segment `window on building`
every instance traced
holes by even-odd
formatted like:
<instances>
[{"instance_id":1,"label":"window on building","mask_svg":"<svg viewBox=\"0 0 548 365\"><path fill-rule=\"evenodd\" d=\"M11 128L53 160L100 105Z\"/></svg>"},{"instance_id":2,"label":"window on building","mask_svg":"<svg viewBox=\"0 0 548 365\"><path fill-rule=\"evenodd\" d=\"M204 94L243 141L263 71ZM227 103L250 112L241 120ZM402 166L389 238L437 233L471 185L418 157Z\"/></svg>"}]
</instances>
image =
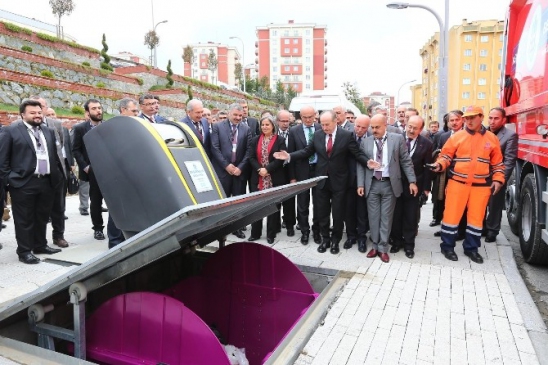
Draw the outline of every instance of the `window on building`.
<instances>
[{"instance_id":1,"label":"window on building","mask_svg":"<svg viewBox=\"0 0 548 365\"><path fill-rule=\"evenodd\" d=\"M478 85L485 85L487 84L486 80L487 82L486 78L479 78L478 81Z\"/></svg>"},{"instance_id":2,"label":"window on building","mask_svg":"<svg viewBox=\"0 0 548 365\"><path fill-rule=\"evenodd\" d=\"M277 57L273 57L272 60L273 63L277 63L278 62Z\"/></svg>"},{"instance_id":3,"label":"window on building","mask_svg":"<svg viewBox=\"0 0 548 365\"><path fill-rule=\"evenodd\" d=\"M470 97L470 92L463 92L462 95L462 99L469 99Z\"/></svg>"},{"instance_id":4,"label":"window on building","mask_svg":"<svg viewBox=\"0 0 548 365\"><path fill-rule=\"evenodd\" d=\"M297 38L294 38L293 40L293 44L298 44L299 42Z\"/></svg>"},{"instance_id":5,"label":"window on building","mask_svg":"<svg viewBox=\"0 0 548 365\"><path fill-rule=\"evenodd\" d=\"M487 64L480 64L479 66L479 70L482 71L487 71Z\"/></svg>"},{"instance_id":6,"label":"window on building","mask_svg":"<svg viewBox=\"0 0 548 365\"><path fill-rule=\"evenodd\" d=\"M291 61L290 58L286 57L284 57L284 62L282 63L286 64L290 64Z\"/></svg>"},{"instance_id":7,"label":"window on building","mask_svg":"<svg viewBox=\"0 0 548 365\"><path fill-rule=\"evenodd\" d=\"M299 51L298 48L294 48L293 51L294 54L298 54Z\"/></svg>"},{"instance_id":8,"label":"window on building","mask_svg":"<svg viewBox=\"0 0 548 365\"><path fill-rule=\"evenodd\" d=\"M294 75L293 77L293 81L299 81L299 76L298 75Z\"/></svg>"},{"instance_id":9,"label":"window on building","mask_svg":"<svg viewBox=\"0 0 548 365\"><path fill-rule=\"evenodd\" d=\"M289 81L289 79L290 79L288 75L285 75L284 77L284 81Z\"/></svg>"},{"instance_id":10,"label":"window on building","mask_svg":"<svg viewBox=\"0 0 548 365\"><path fill-rule=\"evenodd\" d=\"M503 48L499 49L498 54L500 56L502 56L502 52L503 54L502 49Z\"/></svg>"},{"instance_id":11,"label":"window on building","mask_svg":"<svg viewBox=\"0 0 548 365\"><path fill-rule=\"evenodd\" d=\"M310 80L310 75L306 75L305 78L306 80Z\"/></svg>"},{"instance_id":12,"label":"window on building","mask_svg":"<svg viewBox=\"0 0 548 365\"><path fill-rule=\"evenodd\" d=\"M305 52L306 54L310 54L310 48L308 47L306 47Z\"/></svg>"},{"instance_id":13,"label":"window on building","mask_svg":"<svg viewBox=\"0 0 548 365\"><path fill-rule=\"evenodd\" d=\"M310 45L310 39L306 39L305 42L306 45Z\"/></svg>"},{"instance_id":14,"label":"window on building","mask_svg":"<svg viewBox=\"0 0 548 365\"><path fill-rule=\"evenodd\" d=\"M299 30L294 30L294 36L299 36Z\"/></svg>"},{"instance_id":15,"label":"window on building","mask_svg":"<svg viewBox=\"0 0 548 365\"><path fill-rule=\"evenodd\" d=\"M463 70L468 71L471 69L471 64L469 63L465 63L467 64L463 64Z\"/></svg>"},{"instance_id":16,"label":"window on building","mask_svg":"<svg viewBox=\"0 0 548 365\"><path fill-rule=\"evenodd\" d=\"M501 69L501 65L499 62L497 67L500 72Z\"/></svg>"},{"instance_id":17,"label":"window on building","mask_svg":"<svg viewBox=\"0 0 548 365\"><path fill-rule=\"evenodd\" d=\"M472 42L472 35L465 35L464 40L466 42Z\"/></svg>"},{"instance_id":18,"label":"window on building","mask_svg":"<svg viewBox=\"0 0 548 365\"><path fill-rule=\"evenodd\" d=\"M501 35L499 35L499 41L502 42L504 41L504 37L501 33Z\"/></svg>"},{"instance_id":19,"label":"window on building","mask_svg":"<svg viewBox=\"0 0 548 365\"><path fill-rule=\"evenodd\" d=\"M306 84L305 88L308 90L310 89L310 84Z\"/></svg>"},{"instance_id":20,"label":"window on building","mask_svg":"<svg viewBox=\"0 0 548 365\"><path fill-rule=\"evenodd\" d=\"M290 66L284 66L284 71L290 71Z\"/></svg>"},{"instance_id":21,"label":"window on building","mask_svg":"<svg viewBox=\"0 0 548 365\"><path fill-rule=\"evenodd\" d=\"M274 75L273 77L273 81L275 81L275 83L278 79L278 75Z\"/></svg>"},{"instance_id":22,"label":"window on building","mask_svg":"<svg viewBox=\"0 0 548 365\"><path fill-rule=\"evenodd\" d=\"M290 44L290 40L288 39L284 39L284 44L287 44L285 45Z\"/></svg>"},{"instance_id":23,"label":"window on building","mask_svg":"<svg viewBox=\"0 0 548 365\"><path fill-rule=\"evenodd\" d=\"M306 57L305 60L308 64L310 61L310 57Z\"/></svg>"},{"instance_id":24,"label":"window on building","mask_svg":"<svg viewBox=\"0 0 548 365\"><path fill-rule=\"evenodd\" d=\"M296 64L300 64L301 62L300 63L300 58L298 57L293 57L292 60L293 62L291 63Z\"/></svg>"},{"instance_id":25,"label":"window on building","mask_svg":"<svg viewBox=\"0 0 548 365\"><path fill-rule=\"evenodd\" d=\"M310 29L307 29L305 32L306 35L310 35L311 34Z\"/></svg>"},{"instance_id":26,"label":"window on building","mask_svg":"<svg viewBox=\"0 0 548 365\"><path fill-rule=\"evenodd\" d=\"M483 43L487 43L489 40L489 36L485 35L484 35L480 37L480 42Z\"/></svg>"},{"instance_id":27,"label":"window on building","mask_svg":"<svg viewBox=\"0 0 548 365\"><path fill-rule=\"evenodd\" d=\"M284 30L284 36L287 36L285 37L289 36L289 30Z\"/></svg>"},{"instance_id":28,"label":"window on building","mask_svg":"<svg viewBox=\"0 0 548 365\"><path fill-rule=\"evenodd\" d=\"M288 48L284 48L284 53L289 53L290 51L290 49Z\"/></svg>"},{"instance_id":29,"label":"window on building","mask_svg":"<svg viewBox=\"0 0 548 365\"><path fill-rule=\"evenodd\" d=\"M471 81L470 82L470 78L463 78L463 85L470 85Z\"/></svg>"},{"instance_id":30,"label":"window on building","mask_svg":"<svg viewBox=\"0 0 548 365\"><path fill-rule=\"evenodd\" d=\"M293 83L293 88L296 90L298 90L299 84L295 83L294 85Z\"/></svg>"},{"instance_id":31,"label":"window on building","mask_svg":"<svg viewBox=\"0 0 548 365\"><path fill-rule=\"evenodd\" d=\"M201 67L206 67L206 62L201 62Z\"/></svg>"},{"instance_id":32,"label":"window on building","mask_svg":"<svg viewBox=\"0 0 548 365\"><path fill-rule=\"evenodd\" d=\"M299 67L297 66L293 66L293 71L295 71L295 72L299 70Z\"/></svg>"},{"instance_id":33,"label":"window on building","mask_svg":"<svg viewBox=\"0 0 548 365\"><path fill-rule=\"evenodd\" d=\"M464 52L464 56L472 56L472 50L470 49L465 49Z\"/></svg>"},{"instance_id":34,"label":"window on building","mask_svg":"<svg viewBox=\"0 0 548 365\"><path fill-rule=\"evenodd\" d=\"M275 66L272 68L273 72L277 72L278 70L278 68L279 67Z\"/></svg>"},{"instance_id":35,"label":"window on building","mask_svg":"<svg viewBox=\"0 0 548 365\"><path fill-rule=\"evenodd\" d=\"M277 30L273 30L272 33L272 34L274 37L277 36Z\"/></svg>"},{"instance_id":36,"label":"window on building","mask_svg":"<svg viewBox=\"0 0 548 365\"><path fill-rule=\"evenodd\" d=\"M477 98L480 100L484 100L486 97L486 93L484 92L479 92Z\"/></svg>"},{"instance_id":37,"label":"window on building","mask_svg":"<svg viewBox=\"0 0 548 365\"><path fill-rule=\"evenodd\" d=\"M306 66L305 69L307 72L310 72L310 68L311 70L310 66Z\"/></svg>"},{"instance_id":38,"label":"window on building","mask_svg":"<svg viewBox=\"0 0 548 365\"><path fill-rule=\"evenodd\" d=\"M487 57L488 53L488 51L484 49L483 49L481 50L480 51L480 57Z\"/></svg>"}]
</instances>

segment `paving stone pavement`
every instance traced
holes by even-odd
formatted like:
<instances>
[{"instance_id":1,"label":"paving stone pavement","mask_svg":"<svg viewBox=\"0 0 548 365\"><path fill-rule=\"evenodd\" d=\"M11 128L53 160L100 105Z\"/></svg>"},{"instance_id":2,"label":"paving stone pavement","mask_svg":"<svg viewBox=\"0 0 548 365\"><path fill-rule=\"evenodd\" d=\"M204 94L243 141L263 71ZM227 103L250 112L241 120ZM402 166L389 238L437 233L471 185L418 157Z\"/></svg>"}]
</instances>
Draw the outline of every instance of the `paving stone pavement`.
<instances>
[{"instance_id":1,"label":"paving stone pavement","mask_svg":"<svg viewBox=\"0 0 548 365\"><path fill-rule=\"evenodd\" d=\"M532 365L548 361L541 349L547 342L546 328L518 272L506 239L500 235L497 243L483 244L479 251L486 261L483 265L474 264L463 253L461 243L457 243L458 262L447 261L440 253L439 239L432 236L439 227L429 227L432 204L423 206L422 218L416 243L416 256L411 260L405 257L404 253L390 254L391 262L385 265L378 258L368 259L354 247L348 250L341 249L340 254L318 253L313 241L306 246L301 245L299 232L293 237L287 237L285 230L279 235L272 247L299 265L348 271L353 274L330 308L325 318L306 344L295 364L515 364ZM5 246L0 252L0 309L5 302L34 290L51 280L64 274L72 268L44 262L37 265L24 265L17 260L13 223L11 219L0 235L0 242ZM78 214L78 197L72 196L67 199L66 239L71 243L71 248L93 242L90 217ZM0 355L0 364L10 363ZM265 237L257 243L268 245ZM229 240L237 241L236 236L228 236ZM104 213L105 224L109 213Z\"/></svg>"}]
</instances>

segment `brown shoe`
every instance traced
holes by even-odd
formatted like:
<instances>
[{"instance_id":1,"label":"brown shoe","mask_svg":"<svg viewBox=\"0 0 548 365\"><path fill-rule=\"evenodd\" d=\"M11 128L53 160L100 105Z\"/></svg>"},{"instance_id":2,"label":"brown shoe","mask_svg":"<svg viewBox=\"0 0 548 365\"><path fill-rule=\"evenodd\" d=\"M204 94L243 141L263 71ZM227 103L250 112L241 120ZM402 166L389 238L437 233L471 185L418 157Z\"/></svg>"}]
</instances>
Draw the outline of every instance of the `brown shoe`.
<instances>
[{"instance_id":1,"label":"brown shoe","mask_svg":"<svg viewBox=\"0 0 548 365\"><path fill-rule=\"evenodd\" d=\"M389 255L386 253L382 253L378 256L380 256L381 261L385 262L383 263L388 263L389 261Z\"/></svg>"},{"instance_id":2,"label":"brown shoe","mask_svg":"<svg viewBox=\"0 0 548 365\"><path fill-rule=\"evenodd\" d=\"M65 248L69 246L68 242L66 240L62 238L57 238L59 239L53 239L53 244L59 246L57 247Z\"/></svg>"},{"instance_id":3,"label":"brown shoe","mask_svg":"<svg viewBox=\"0 0 548 365\"><path fill-rule=\"evenodd\" d=\"M374 249L371 249L367 255L368 258L373 258L377 256L378 255L378 251Z\"/></svg>"}]
</instances>

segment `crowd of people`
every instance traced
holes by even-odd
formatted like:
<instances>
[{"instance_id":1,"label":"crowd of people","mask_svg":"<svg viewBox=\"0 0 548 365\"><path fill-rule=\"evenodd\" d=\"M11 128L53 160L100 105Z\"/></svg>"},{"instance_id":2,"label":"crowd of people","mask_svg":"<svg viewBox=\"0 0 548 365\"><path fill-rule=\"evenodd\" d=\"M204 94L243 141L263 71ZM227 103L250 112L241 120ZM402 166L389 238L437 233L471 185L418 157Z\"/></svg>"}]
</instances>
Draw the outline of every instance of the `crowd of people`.
<instances>
[{"instance_id":1,"label":"crowd of people","mask_svg":"<svg viewBox=\"0 0 548 365\"><path fill-rule=\"evenodd\" d=\"M389 120L387 108L375 102L368 106L366 114L358 115L340 105L320 113L311 106L301 107L297 119L287 110L261 112L259 120L250 116L247 101L241 100L214 114L200 100L192 99L186 105L186 117L179 121L189 127L209 157L227 198L322 176L316 186L285 201L266 220L266 240L271 245L283 228L290 238L300 231L300 243L308 245L311 234L319 253L338 254L344 237L343 249L350 250L354 245L369 258L379 257L383 262L390 262L389 254L403 250L408 258L414 258L421 208L430 196L434 205L431 226L441 225L441 231L434 233L441 238L441 251L448 260L459 260L454 250L457 240L463 239L464 252L473 262L482 263L483 259L478 252L483 234L486 242L494 242L500 230L505 185L516 163L517 135L505 127L506 117L504 109L494 108L488 112L488 126L484 125L484 110L475 106L447 113L442 126L436 121L425 122L416 109L398 106L395 120ZM0 129L0 178L2 195L8 188L10 192L19 260L27 265L41 262L34 254L53 254L70 245L65 234L67 182L72 171L78 170L81 215L90 215L94 239L104 240L103 197L88 156L84 135L103 122L103 109L99 100L89 99L84 105L86 120L67 131L43 97L34 96L23 101L19 107L20 119ZM136 99L124 98L118 102L120 115L141 118L148 123L165 123L174 119L159 115L160 101L155 95L145 94ZM108 247L114 247L125 239L110 215L107 225ZM263 218L252 224L248 241L257 241L263 234ZM58 249L48 245L46 235L48 221L52 224L52 242ZM240 239L246 239L244 226L231 233Z\"/></svg>"}]
</instances>

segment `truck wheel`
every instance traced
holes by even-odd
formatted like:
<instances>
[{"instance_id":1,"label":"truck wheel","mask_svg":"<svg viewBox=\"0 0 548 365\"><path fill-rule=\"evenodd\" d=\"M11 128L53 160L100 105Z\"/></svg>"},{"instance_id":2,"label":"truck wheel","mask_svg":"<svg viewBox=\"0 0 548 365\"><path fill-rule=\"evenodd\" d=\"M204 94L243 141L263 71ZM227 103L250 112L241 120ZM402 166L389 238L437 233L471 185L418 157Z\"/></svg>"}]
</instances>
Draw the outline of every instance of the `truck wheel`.
<instances>
[{"instance_id":1,"label":"truck wheel","mask_svg":"<svg viewBox=\"0 0 548 365\"><path fill-rule=\"evenodd\" d=\"M520 208L520 204L518 204L516 192L517 192L516 180L514 171L507 182L505 196L505 208L508 221L511 231L517 236L519 236L519 218L521 215Z\"/></svg>"},{"instance_id":2,"label":"truck wheel","mask_svg":"<svg viewBox=\"0 0 548 365\"><path fill-rule=\"evenodd\" d=\"M535 181L534 174L530 173L525 176L520 193L521 217L519 221L519 237L521 249L526 262L536 264L544 264L548 263L548 247L541 239L541 228L537 221L538 214L537 210L539 197Z\"/></svg>"}]
</instances>

